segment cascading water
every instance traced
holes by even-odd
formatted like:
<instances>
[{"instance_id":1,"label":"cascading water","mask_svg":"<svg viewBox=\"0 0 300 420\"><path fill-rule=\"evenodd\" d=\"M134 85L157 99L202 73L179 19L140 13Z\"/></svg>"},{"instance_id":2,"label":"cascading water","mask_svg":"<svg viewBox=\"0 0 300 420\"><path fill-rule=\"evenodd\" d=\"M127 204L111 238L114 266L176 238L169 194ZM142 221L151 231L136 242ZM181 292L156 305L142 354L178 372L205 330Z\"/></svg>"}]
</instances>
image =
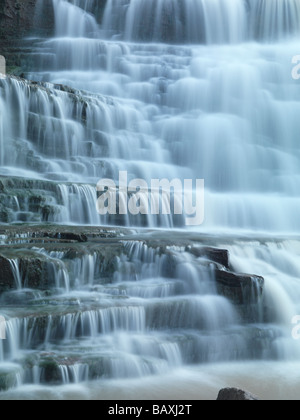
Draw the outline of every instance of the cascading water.
<instances>
[{"instance_id":1,"label":"cascading water","mask_svg":"<svg viewBox=\"0 0 300 420\"><path fill-rule=\"evenodd\" d=\"M130 382L133 393L140 392L140 378L145 379L145 394L155 383L158 398L163 390L157 384L157 374L178 398L195 396L195 388L209 385L191 374L190 365L204 375L206 362L211 364L229 384L227 365L240 378L239 360L254 361L244 365L279 376L275 363L267 366L266 361L275 360L299 364L300 349L291 335L291 319L299 312L300 292L299 240L294 235L300 230L298 188L300 159L297 135L300 129L299 85L291 77L291 58L298 53L297 38L300 34L300 0L108 0L101 20L98 2L93 0L53 0L55 20L55 37L37 41L31 59L32 67L27 82L9 77L0 81L0 196L7 191L5 204L9 211L4 222L46 222L77 225L119 225L169 228L166 233L139 233L115 239L114 233L104 246L98 234L85 239L73 236L64 244L64 235L51 236L48 242L44 237L4 238L0 258L7 262L6 269L12 276L11 289L0 294L1 312L7 319L7 340L0 341L0 383L0 389L17 388L3 396L26 395L26 384L57 385L100 380L98 387L86 384L84 390L92 397L109 397L110 387L122 386L123 381L111 383L108 379L138 378L136 384ZM206 220L200 232L177 234L170 229L184 221L174 217L100 217L96 211L96 182L103 177L118 181L119 171L127 171L130 178L205 179ZM254 276L232 297L224 285L224 274L230 269L242 273L254 273L264 277L264 292L261 296L261 279ZM231 268L204 255L202 232L210 233L207 239L212 246L230 250ZM176 390L177 378L186 392ZM294 239L274 239L274 233L281 238L285 235ZM43 388L51 397L53 389ZM250 239L232 239L244 237L246 231ZM57 393L65 395L63 386ZM162 245L166 236L170 243Z\"/></svg>"},{"instance_id":2,"label":"cascading water","mask_svg":"<svg viewBox=\"0 0 300 420\"><path fill-rule=\"evenodd\" d=\"M154 178L183 179L204 178L206 185L206 229L238 229L294 232L299 227L298 216L300 203L297 193L299 158L296 152L299 127L298 85L291 78L291 59L297 52L296 35L300 33L297 16L299 1L274 1L271 6L262 1L236 1L229 4L227 0L192 2L158 1L150 11L151 1L108 1L101 27L90 13L93 9L92 4L57 0L54 4L56 20L56 37L40 43L34 56L36 70L27 77L53 83L40 88L12 80L1 81L5 103L2 115L4 120L0 143L3 175L12 175L17 164L23 176L82 183L78 212L70 208L69 199L75 186L65 186L63 200L56 199L54 214L49 220L65 223L97 224L100 218L94 212L95 193L94 185L101 178L118 179L119 170L126 170L131 178L137 177L149 181ZM193 28L193 18L197 21L196 28L207 35L216 34L217 40L202 39L195 33L191 38L174 29L182 42L197 42L203 45L181 46L147 43L142 44L123 42L123 38L136 41L136 37L125 34L140 29L144 34L148 23L158 38L148 37L152 41L164 41L161 33L170 34L168 23L178 22L185 28ZM182 225L182 221L150 219L123 220L121 224L157 226ZM232 44L223 33L243 27L245 35L236 36L236 42ZM62 88L59 83L93 92L80 92ZM117 219L105 220L101 218L100 223L119 224ZM164 17L174 15L178 17L166 23ZM113 21L118 18L122 21L117 28ZM260 39L261 44L244 41ZM254 28L263 34L254 37ZM151 24L154 11L156 24Z\"/></svg>"}]
</instances>

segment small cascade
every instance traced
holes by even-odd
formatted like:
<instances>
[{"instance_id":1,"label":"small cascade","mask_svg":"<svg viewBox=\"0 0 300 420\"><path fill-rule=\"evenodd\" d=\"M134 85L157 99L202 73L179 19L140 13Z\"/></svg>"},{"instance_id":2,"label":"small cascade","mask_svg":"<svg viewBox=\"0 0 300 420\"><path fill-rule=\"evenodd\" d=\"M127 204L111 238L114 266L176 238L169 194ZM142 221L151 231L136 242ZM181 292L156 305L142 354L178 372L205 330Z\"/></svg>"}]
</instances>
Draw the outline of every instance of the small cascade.
<instances>
[{"instance_id":1,"label":"small cascade","mask_svg":"<svg viewBox=\"0 0 300 420\"><path fill-rule=\"evenodd\" d=\"M245 4L240 0L234 0L230 2L223 0L178 1L168 0L158 0L154 2L143 0L108 0L104 18L104 28L107 33L121 36L128 41L146 41L180 43L185 42L210 43L231 43L243 41L246 37L247 19Z\"/></svg>"},{"instance_id":2,"label":"small cascade","mask_svg":"<svg viewBox=\"0 0 300 420\"><path fill-rule=\"evenodd\" d=\"M44 261L45 269L40 265L40 281L36 276L34 284L23 259L18 260L27 273L27 282L31 289L18 289L11 273L14 290L2 294L1 307L6 319L6 340L0 340L0 378L7 378L4 390L30 384L38 386L80 384L96 380L139 378L166 374L196 364L262 359L271 360L284 358L288 360L298 357L297 343L290 337L289 318L297 309L297 277L299 270L295 257L295 249L300 249L298 241L271 241L263 243L238 240L234 243L216 243L216 248L204 248L201 242L187 245L185 234L178 237L178 245L172 245L173 238L154 237L142 240L115 240L105 248L91 242L76 242L75 237L83 239L79 234L52 233L51 237L56 239L55 245L41 233L45 243L38 245L38 236L32 235L18 234L23 240L22 247L27 246L28 265L34 267ZM219 288L219 270L225 271L231 280L240 278L228 270L228 255L219 248L230 249L231 265L235 272L250 272L254 264L260 268L266 283L263 292L261 278L249 275L250 283L244 283L239 292L236 284L230 292ZM11 241L9 254L18 246ZM241 305L236 303L241 296L245 303ZM42 278L46 289L41 290ZM102 237L95 235L96 243ZM282 310L288 299L289 305Z\"/></svg>"},{"instance_id":3,"label":"small cascade","mask_svg":"<svg viewBox=\"0 0 300 420\"><path fill-rule=\"evenodd\" d=\"M88 365L87 365L75 364L77 365L70 366L64 365L60 365L59 368L62 380L62 384L67 385L74 383L75 384L81 383L87 381L89 377L89 369Z\"/></svg>"},{"instance_id":4,"label":"small cascade","mask_svg":"<svg viewBox=\"0 0 300 420\"><path fill-rule=\"evenodd\" d=\"M70 3L64 0L53 0L54 12L55 12L56 34L59 38L65 36L72 38L76 37L80 38L88 35L92 36L96 36L98 30L98 26L95 19L91 14L87 13L83 13L82 10L87 10L89 7L91 2L76 2Z\"/></svg>"},{"instance_id":5,"label":"small cascade","mask_svg":"<svg viewBox=\"0 0 300 420\"><path fill-rule=\"evenodd\" d=\"M276 0L271 3L266 0L250 0L249 3L250 9L251 35L256 39L261 39L270 42L274 42L274 40L281 40L289 36L298 36L300 31L300 3L296 0Z\"/></svg>"},{"instance_id":6,"label":"small cascade","mask_svg":"<svg viewBox=\"0 0 300 420\"><path fill-rule=\"evenodd\" d=\"M150 185L152 179L205 179L205 227L206 231L241 230L294 232L298 222L299 204L297 189L298 175L297 133L299 129L298 87L291 78L291 59L296 53L295 38L299 32L299 0L274 0L271 5L263 0L222 0L180 1L109 0L101 23L95 3L58 0L54 2L55 11L61 8L68 16L68 25L57 22L66 32L57 31L53 38L40 41L32 58L34 63L29 79L40 80L38 85L9 78L0 81L5 108L0 104L3 126L0 133L3 164L0 173L7 176L14 174L17 166L21 176L58 182L57 192L38 220L58 223L135 226L169 228L185 226L185 219L171 215L160 217L142 214L113 217L99 216L95 207L95 187L100 179L109 178L118 186L120 170L128 173L128 180L143 179ZM20 196L13 196L2 221L37 222L36 207L27 210ZM80 23L90 20L99 28L91 30ZM175 37L175 44L163 39L164 34ZM82 32L80 37L68 34L68 30ZM180 27L190 30L190 34L181 33ZM121 194L120 201L129 197Z\"/></svg>"},{"instance_id":7,"label":"small cascade","mask_svg":"<svg viewBox=\"0 0 300 420\"><path fill-rule=\"evenodd\" d=\"M298 0L276 0L271 3L266 0L234 0L230 2L226 0L185 0L181 1L165 0L150 1L144 0L108 0L104 17L104 30L111 36L129 41L148 41L173 43L232 44L255 39L262 41L273 41L290 36L299 35L300 29L299 19L300 13L300 6Z\"/></svg>"},{"instance_id":8,"label":"small cascade","mask_svg":"<svg viewBox=\"0 0 300 420\"><path fill-rule=\"evenodd\" d=\"M9 262L13 276L16 289L21 289L22 287L22 281L19 267L19 263L18 259L14 260L9 260Z\"/></svg>"}]
</instances>

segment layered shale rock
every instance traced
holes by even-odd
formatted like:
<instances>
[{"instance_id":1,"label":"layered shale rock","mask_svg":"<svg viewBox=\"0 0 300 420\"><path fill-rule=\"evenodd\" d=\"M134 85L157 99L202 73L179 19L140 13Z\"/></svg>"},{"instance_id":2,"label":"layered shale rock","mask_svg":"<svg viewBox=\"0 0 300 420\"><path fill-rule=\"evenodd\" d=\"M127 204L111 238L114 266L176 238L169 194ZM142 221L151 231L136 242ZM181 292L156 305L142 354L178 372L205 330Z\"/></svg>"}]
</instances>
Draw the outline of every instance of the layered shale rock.
<instances>
[{"instance_id":1,"label":"layered shale rock","mask_svg":"<svg viewBox=\"0 0 300 420\"><path fill-rule=\"evenodd\" d=\"M227 297L235 303L238 304L251 304L256 303L260 299L263 294L264 286L264 279L259 276L243 274L239 274L233 273L229 271L216 269L216 277L218 292L222 295Z\"/></svg>"},{"instance_id":2,"label":"layered shale rock","mask_svg":"<svg viewBox=\"0 0 300 420\"><path fill-rule=\"evenodd\" d=\"M134 280L139 273L141 268L140 264L147 263L147 251L161 261L158 274L169 278L180 279L182 275L182 269L190 260L194 266L207 273L208 282L215 281L218 293L227 298L236 305L245 307L261 303L264 292L264 280L261 276L233 273L230 269L228 250L200 245L187 245L188 241L183 238L181 247L175 247L170 239L161 239L160 244L154 239L135 241L130 240L131 231L126 229L100 228L61 227L49 226L30 226L21 229L17 226L13 227L3 227L0 231L0 235L3 244L0 248L0 261L1 271L0 278L1 292L19 286L45 290L55 286L55 280L60 272L65 272L65 276L75 276L72 266L72 260L83 260L89 257L93 258L102 277L111 281L118 270L127 270L126 275L129 280ZM123 254L128 263L117 261ZM142 254L134 254L135 247Z\"/></svg>"},{"instance_id":3,"label":"layered shale rock","mask_svg":"<svg viewBox=\"0 0 300 420\"><path fill-rule=\"evenodd\" d=\"M0 294L1 314L7 321L7 340L0 341L0 360L9 361L0 372L0 389L5 390L21 383L61 384L116 377L131 377L168 372L171 366L212 362L229 359L234 355L236 359L275 357L276 340L282 338L280 329L265 325L253 326L246 310L242 313L244 325L239 325L239 319L235 308L259 307L263 301L263 279L256 290L255 276L244 276L232 272L228 250L213 245L214 238L194 237L189 239L186 235L140 232L138 241L136 230L117 228L44 225L20 225L0 227ZM111 351L124 336L132 353ZM249 298L251 278L257 294ZM211 332L217 332L217 339ZM222 288L217 286L222 281Z\"/></svg>"}]
</instances>

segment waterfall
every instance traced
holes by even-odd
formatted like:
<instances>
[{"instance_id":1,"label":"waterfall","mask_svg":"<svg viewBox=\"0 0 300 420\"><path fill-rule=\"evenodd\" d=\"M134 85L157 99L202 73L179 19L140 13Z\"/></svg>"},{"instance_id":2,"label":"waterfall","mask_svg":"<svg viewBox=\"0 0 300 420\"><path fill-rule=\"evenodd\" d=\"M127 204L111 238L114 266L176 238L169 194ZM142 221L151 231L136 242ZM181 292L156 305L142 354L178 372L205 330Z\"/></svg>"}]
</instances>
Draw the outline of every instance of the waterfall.
<instances>
[{"instance_id":1,"label":"waterfall","mask_svg":"<svg viewBox=\"0 0 300 420\"><path fill-rule=\"evenodd\" d=\"M64 392L72 384L81 384L87 395L98 395L96 390L122 383L124 391L142 378L148 391L167 381L163 396L192 374L207 378L227 366L236 369L240 361L258 371L300 361L299 345L292 337L292 319L300 310L299 174L300 86L292 77L292 58L298 51L297 39L300 33L300 0L107 0L104 8L95 0L52 0L55 22L53 37L33 41L25 80L10 76L0 80L0 315L6 319L6 340L0 340L0 399L25 390L29 384L44 392ZM151 179L205 180L205 221L201 227L186 228L184 214L134 214L100 215L97 211L97 182L104 178L114 181L116 190L120 185L120 172L128 173L128 181L139 179L151 185ZM126 205L131 193L118 190L119 208ZM161 204L161 212L166 213L170 202L166 199ZM207 375L206 364L210 364L211 372ZM192 379L187 386L196 389Z\"/></svg>"},{"instance_id":2,"label":"waterfall","mask_svg":"<svg viewBox=\"0 0 300 420\"><path fill-rule=\"evenodd\" d=\"M88 13L84 13L82 12L88 8L88 1L84 7L80 7L82 2L76 2L79 4L72 4L67 1L61 0L53 0L54 12L55 12L56 34L58 36L79 37L77 38L83 37L90 34L91 36L97 32L98 28L96 21L94 17Z\"/></svg>"},{"instance_id":3,"label":"waterfall","mask_svg":"<svg viewBox=\"0 0 300 420\"><path fill-rule=\"evenodd\" d=\"M243 1L239 0L234 0L229 3L225 0L216 0L210 1L204 0L196 1L198 0L189 1L157 0L155 3L144 0L108 0L104 18L104 28L108 33L123 34L123 38L127 40L141 41L145 40L156 41L187 42L228 43L233 43L241 41L245 39L246 17L246 10Z\"/></svg>"},{"instance_id":4,"label":"waterfall","mask_svg":"<svg viewBox=\"0 0 300 420\"><path fill-rule=\"evenodd\" d=\"M149 181L154 178L205 179L205 230L241 229L248 230L293 232L299 225L300 202L297 193L299 158L296 152L299 117L298 85L291 78L291 59L297 51L295 37L299 32L297 15L299 1L276 0L270 4L260 0L177 1L111 0L107 2L102 24L94 18L93 24L98 27L92 31L77 22L92 18L96 5L92 2L71 2L54 0L54 9L68 25L62 23L65 33L57 29L55 37L39 43L33 59L37 68L27 77L41 81L40 86L8 78L0 81L6 103L4 112L9 113L0 132L0 138L10 138L8 142L1 141L2 175L11 175L17 165L22 176L40 178L57 182L59 191L40 219L62 223L133 225L170 228L183 225L184 221L171 218L146 217L100 218L95 209L95 184L102 178L118 180L119 170L127 171L130 179L137 178ZM173 17L175 40L187 45L168 45L161 34L172 34L165 22L166 15ZM17 215L12 203L10 218L32 221L33 215L26 207ZM151 33L144 40L135 30L147 35L147 21L156 38L152 39ZM176 24L192 31L192 35L183 34ZM200 27L208 42L197 39ZM246 42L259 39L260 43ZM76 34L77 29L81 31L80 38Z\"/></svg>"},{"instance_id":5,"label":"waterfall","mask_svg":"<svg viewBox=\"0 0 300 420\"><path fill-rule=\"evenodd\" d=\"M271 41L276 40L280 40L285 37L290 35L295 36L299 35L300 27L299 21L300 13L300 6L298 0L275 0L272 4L265 0L250 0L250 9L252 28L251 26L252 34L255 38Z\"/></svg>"},{"instance_id":6,"label":"waterfall","mask_svg":"<svg viewBox=\"0 0 300 420\"><path fill-rule=\"evenodd\" d=\"M16 289L21 289L22 287L22 281L19 267L19 263L18 259L14 260L10 260L9 262L11 266L12 271L15 284Z\"/></svg>"},{"instance_id":7,"label":"waterfall","mask_svg":"<svg viewBox=\"0 0 300 420\"><path fill-rule=\"evenodd\" d=\"M286 36L299 35L300 29L299 19L300 13L300 6L298 0L276 0L271 3L266 0L234 0L230 2L226 0L185 0L181 1L165 0L158 0L154 2L143 0L108 0L104 18L104 27L107 32L118 39L121 37L126 40L135 41L157 41L161 42L222 44L243 42L248 39L257 39L267 41L281 39Z\"/></svg>"}]
</instances>

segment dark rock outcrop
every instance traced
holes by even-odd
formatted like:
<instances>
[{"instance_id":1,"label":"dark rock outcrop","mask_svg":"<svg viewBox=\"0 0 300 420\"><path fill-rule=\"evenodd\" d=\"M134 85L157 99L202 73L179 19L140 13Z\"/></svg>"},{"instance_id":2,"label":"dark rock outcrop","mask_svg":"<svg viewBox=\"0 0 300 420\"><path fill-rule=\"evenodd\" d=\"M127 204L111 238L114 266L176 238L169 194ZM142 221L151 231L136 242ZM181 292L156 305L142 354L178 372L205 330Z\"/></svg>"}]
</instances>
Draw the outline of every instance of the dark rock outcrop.
<instances>
[{"instance_id":1,"label":"dark rock outcrop","mask_svg":"<svg viewBox=\"0 0 300 420\"><path fill-rule=\"evenodd\" d=\"M52 267L50 266L46 257L42 255L38 255L33 252L24 250L22 257L18 263L15 261L18 266L19 272L19 279L16 278L17 273L13 269L11 261L13 261L12 255L7 256L5 255L0 255L0 294L6 291L17 288L17 280L19 280L22 287L26 288L27 287L35 289L47 290L47 289L55 286L55 280L51 272Z\"/></svg>"},{"instance_id":2,"label":"dark rock outcrop","mask_svg":"<svg viewBox=\"0 0 300 420\"><path fill-rule=\"evenodd\" d=\"M7 391L7 390L16 386L17 386L17 375L21 373L20 372L18 369L14 368L12 369L4 369L4 371L0 371L0 391Z\"/></svg>"},{"instance_id":3,"label":"dark rock outcrop","mask_svg":"<svg viewBox=\"0 0 300 420\"><path fill-rule=\"evenodd\" d=\"M26 72L30 66L30 54L34 48L34 39L24 40L24 38L29 36L38 39L51 37L54 35L55 19L52 0L0 0L0 55L5 56L7 63L7 73L19 76ZM106 4L106 0L99 0L93 4L93 10L90 10L101 23L104 10Z\"/></svg>"},{"instance_id":4,"label":"dark rock outcrop","mask_svg":"<svg viewBox=\"0 0 300 420\"><path fill-rule=\"evenodd\" d=\"M189 252L197 258L205 258L223 266L228 269L229 269L229 254L228 250L214 248L198 247L200 248L192 247L187 247L187 251Z\"/></svg>"},{"instance_id":5,"label":"dark rock outcrop","mask_svg":"<svg viewBox=\"0 0 300 420\"><path fill-rule=\"evenodd\" d=\"M28 35L33 34L37 36L47 36L53 34L54 22L54 16L52 0L2 0L0 7L0 33L2 42L7 39L16 40Z\"/></svg>"},{"instance_id":6,"label":"dark rock outcrop","mask_svg":"<svg viewBox=\"0 0 300 420\"><path fill-rule=\"evenodd\" d=\"M33 244L42 244L48 252L55 251L64 252L65 259L70 260L81 258L86 254L97 255L99 266L104 277L111 277L114 272L114 264L115 258L123 253L127 255L126 241L119 241L131 233L130 229L115 229L111 228L52 226L47 226L27 226L23 233L18 226L13 227L4 226L0 233L4 237L0 258L0 293L15 288L15 281L12 271L11 260L19 259L20 241L22 252L19 264L22 285L26 287L47 289L53 286L53 269L60 269L58 262L52 262L50 268L48 258L31 250ZM227 250L210 247L185 245L184 249L200 260L195 262L206 269L209 277L214 272L218 294L227 298L240 309L241 317L256 322L255 315L258 311L257 305L263 304L264 286L264 280L261 276L236 273L229 271L229 255ZM164 276L168 278L177 278L177 268L181 263L180 256L172 248L172 243L161 244L151 241L144 241L145 246L153 248L158 255L163 255L164 259L161 269ZM45 209L32 191L37 187L33 182L40 182L39 191L43 188L49 195L53 188L53 183L45 181L32 181L33 183L26 186L27 195L37 209L29 207L29 211L36 212ZM9 187L16 193L16 186L21 187L18 182L22 184L21 180L0 178L0 191ZM178 246L181 242L177 241ZM7 249L8 244L11 248Z\"/></svg>"},{"instance_id":7,"label":"dark rock outcrop","mask_svg":"<svg viewBox=\"0 0 300 420\"><path fill-rule=\"evenodd\" d=\"M14 278L12 270L12 268L8 259L1 256L0 257L0 294L5 291L15 288Z\"/></svg>"},{"instance_id":8,"label":"dark rock outcrop","mask_svg":"<svg viewBox=\"0 0 300 420\"><path fill-rule=\"evenodd\" d=\"M54 14L52 0L2 0L0 3L0 54L6 58L7 68L7 73L21 76L28 67L28 61L33 48L33 40L24 40L24 37L32 36L38 38L44 38L52 35L54 30Z\"/></svg>"},{"instance_id":9,"label":"dark rock outcrop","mask_svg":"<svg viewBox=\"0 0 300 420\"><path fill-rule=\"evenodd\" d=\"M232 272L216 269L216 278L218 293L228 298L236 304L241 305L249 305L258 303L263 294L264 288L264 279L260 276L244 274L237 274Z\"/></svg>"},{"instance_id":10,"label":"dark rock outcrop","mask_svg":"<svg viewBox=\"0 0 300 420\"><path fill-rule=\"evenodd\" d=\"M259 399L258 398L246 391L241 390L236 388L225 388L220 391L217 400L220 401L256 401Z\"/></svg>"},{"instance_id":11,"label":"dark rock outcrop","mask_svg":"<svg viewBox=\"0 0 300 420\"><path fill-rule=\"evenodd\" d=\"M46 37L54 35L54 12L52 0L2 0L0 3L0 45L3 40L8 39L13 40L20 39L25 36L32 35L40 37ZM99 23L101 22L106 4L106 0L98 0L93 3L92 9L87 11L94 14Z\"/></svg>"},{"instance_id":12,"label":"dark rock outcrop","mask_svg":"<svg viewBox=\"0 0 300 420\"><path fill-rule=\"evenodd\" d=\"M229 254L228 250L210 247L203 247L187 246L186 251L198 258L210 260L215 267L215 277L217 285L217 289L219 294L231 300L234 304L247 306L252 305L257 305L261 300L264 290L264 278L260 276L247 274L236 273L231 271L230 268Z\"/></svg>"},{"instance_id":13,"label":"dark rock outcrop","mask_svg":"<svg viewBox=\"0 0 300 420\"><path fill-rule=\"evenodd\" d=\"M87 242L88 240L87 236L84 234L79 234L71 232L64 232L60 233L56 233L54 236L54 238L61 240L59 241L68 242L78 242L82 243L83 242Z\"/></svg>"}]
</instances>

